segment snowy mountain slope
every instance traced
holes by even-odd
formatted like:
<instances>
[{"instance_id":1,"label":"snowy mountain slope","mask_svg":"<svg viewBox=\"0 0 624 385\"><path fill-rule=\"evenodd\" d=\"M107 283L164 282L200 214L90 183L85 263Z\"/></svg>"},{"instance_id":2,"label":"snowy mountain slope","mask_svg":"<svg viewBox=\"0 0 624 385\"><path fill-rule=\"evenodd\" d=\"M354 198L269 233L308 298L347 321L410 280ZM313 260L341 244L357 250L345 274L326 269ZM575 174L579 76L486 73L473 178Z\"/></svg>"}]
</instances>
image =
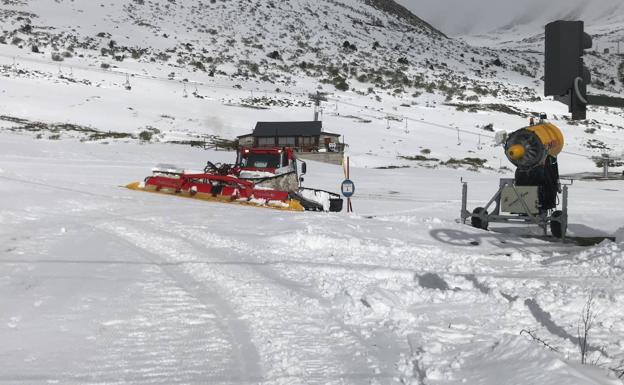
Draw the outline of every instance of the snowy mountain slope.
<instances>
[{"instance_id":1,"label":"snowy mountain slope","mask_svg":"<svg viewBox=\"0 0 624 385\"><path fill-rule=\"evenodd\" d=\"M592 73L592 92L597 93L612 93L620 95L624 93L621 85L624 78L624 37L624 5L620 0L592 1L538 2L518 2L514 4L499 4L506 12L492 12L499 15L498 22L489 21L490 29L473 26L472 32L458 37L472 45L497 49L512 50L519 55L525 55L529 52L543 52L544 42L544 27L547 23L557 20L583 20L585 24L585 31L593 37L593 47L587 53L585 60Z\"/></svg>"},{"instance_id":2,"label":"snowy mountain slope","mask_svg":"<svg viewBox=\"0 0 624 385\"><path fill-rule=\"evenodd\" d=\"M437 92L454 101L471 102L490 95L512 102L537 100L542 90L536 83L541 71L541 55L535 53L471 47L457 40L447 38L428 24L391 1L303 1L252 3L242 1L206 3L189 1L172 2L161 0L99 4L89 2L54 2L33 0L10 3L3 12L3 34L0 41L22 48L24 56L61 60L68 65L85 65L127 71L148 66L152 75L156 69L164 77L187 82L190 71L195 81L204 81L217 73L232 79L269 82L292 86L304 78L319 82L327 88L351 89L370 94L380 89L406 96L414 93ZM617 64L608 58L612 70L598 70L595 75L596 84L607 91L620 92L622 88L617 73ZM28 53L33 49L40 53Z\"/></svg>"},{"instance_id":3,"label":"snowy mountain slope","mask_svg":"<svg viewBox=\"0 0 624 385\"><path fill-rule=\"evenodd\" d=\"M523 14L515 15L507 25L502 26L501 30L507 30L517 32L527 31L530 28L536 31L549 22L556 20L583 20L587 24L588 32L595 33L599 30L611 30L611 32L617 32L617 26L624 22L624 4L617 0L584 1L576 0L566 1L566 6L562 7L555 2L543 4L539 7L539 13L529 7Z\"/></svg>"},{"instance_id":4,"label":"snowy mountain slope","mask_svg":"<svg viewBox=\"0 0 624 385\"><path fill-rule=\"evenodd\" d=\"M65 65L110 68L136 75L147 67L147 72L180 81L207 82L215 73L238 81L269 82L293 87L306 78L327 89L349 89L374 96L379 89L402 96L435 92L445 96L448 101L472 103L490 95L508 102L537 100L541 91L536 79L540 77L541 55L533 53L470 47L459 41L447 38L428 24L391 1L338 1L316 2L297 1L273 3L217 2L208 4L189 1L172 2L161 0L100 4L89 2L50 2L34 0L9 4L4 12L3 42L22 48L26 52L13 55L63 60ZM620 92L622 88L615 61L606 58L607 62L594 73L595 85L605 91ZM40 53L28 53L32 48Z\"/></svg>"},{"instance_id":5,"label":"snowy mountain slope","mask_svg":"<svg viewBox=\"0 0 624 385\"><path fill-rule=\"evenodd\" d=\"M276 92L271 84L237 81L220 76L186 86L188 97L184 97L185 85L160 77L157 68L152 75L142 75L131 78L132 90L124 89L125 77L123 73L91 69L87 66L66 66L59 68L56 63L42 63L23 56L17 59L17 69L11 65L13 58L4 58L5 94L2 105L5 126L37 138L56 138L77 137L84 140L100 140L113 139L107 133L112 131L127 137L146 131L154 133L152 141L197 140L213 134L228 139L249 132L258 120L300 120L312 117L312 109L306 94L318 85L305 78L299 80L300 85ZM495 130L513 130L526 125L526 117L532 111L548 111L554 113L553 119L566 133L566 150L561 167L563 172L591 171L596 168L590 157L600 155L606 150L615 154L623 153L624 149L619 139L622 111L590 108L590 121L574 124L563 119L565 106L552 102L515 102L509 106L492 97L485 98L487 110L481 112L478 103L467 108L460 105L446 105L445 96L434 93L408 97L388 94L369 95L335 92L323 107L324 126L330 131L340 133L350 145L350 153L356 165L361 167L400 166L436 166L453 158L477 157L488 161L487 166L496 169L508 166L499 147L492 147L493 132L483 129L492 123ZM103 133L69 131L61 126L40 129L32 126L31 122L79 124L85 130L95 130ZM421 163L402 158L422 155L421 151L430 153L426 156L437 161ZM249 102L259 104L251 109ZM139 74L144 70L130 69Z\"/></svg>"},{"instance_id":6,"label":"snowy mountain slope","mask_svg":"<svg viewBox=\"0 0 624 385\"><path fill-rule=\"evenodd\" d=\"M25 45L40 45L46 50L52 48L61 52L71 45L73 49L104 50L105 57L132 58L148 62L155 59L175 65L192 66L205 70L211 63L231 65L241 68L245 65L265 66L292 65L306 60L319 61L326 60L325 65L336 64L335 58L345 40L354 39L353 43L368 40L365 48L372 46L374 38L391 31L393 38L402 33L410 32L417 36L421 35L444 38L439 32L409 13L405 17L390 5L387 9L393 13L387 13L377 10L393 3L386 1L350 1L303 1L252 3L243 1L206 3L193 1L158 1L114 2L100 5L90 2L59 2L31 1L21 4L4 19L14 28L5 27L5 41L23 37ZM280 57L268 61L266 54L277 51ZM23 18L23 14L34 15L33 21ZM67 26L65 20L71 20L77 24ZM354 26L345 25L345 20Z\"/></svg>"},{"instance_id":7,"label":"snowy mountain slope","mask_svg":"<svg viewBox=\"0 0 624 385\"><path fill-rule=\"evenodd\" d=\"M538 0L526 0L521 2L510 0L493 0L472 1L448 0L443 3L427 0L420 1L404 0L398 1L416 14L424 17L443 31L454 37L484 35L491 34L493 38L504 30L529 31L532 27L534 33L547 23L554 20L584 20L592 25L600 25L604 26L622 21L622 3L618 0L552 0L544 3ZM455 12L448 12L451 8Z\"/></svg>"},{"instance_id":8,"label":"snowy mountain slope","mask_svg":"<svg viewBox=\"0 0 624 385\"><path fill-rule=\"evenodd\" d=\"M613 27L615 24L624 22L624 4L617 0L583 1L577 0L567 1L565 7L561 7L555 2L547 3L541 5L538 12L530 8L526 10L523 14L517 15L508 23L502 28L510 30L514 28L521 27L525 28L529 26L535 28L554 20L584 20L591 29L591 26Z\"/></svg>"},{"instance_id":9,"label":"snowy mountain slope","mask_svg":"<svg viewBox=\"0 0 624 385\"><path fill-rule=\"evenodd\" d=\"M320 89L331 94L322 114L327 128L344 135L356 166L373 167L403 166L434 167L453 159L480 158L488 167L508 172L499 148L491 147L492 129L514 130L526 124L527 116L544 110L566 133L567 148L562 168L565 172L589 171L596 167L591 157L607 152L618 155L624 151L619 136L622 114L621 110L590 108L590 121L578 123L565 120L565 105L541 100L541 56L537 53L477 48L447 37L391 2L369 2L347 1L268 3L226 2L206 3L157 1L99 4L88 2L47 2L35 0L8 4L4 14L6 45L0 45L0 58L7 96L3 101L7 127L40 137L77 136L84 140L108 138L110 130L123 139L146 131L156 141L200 140L212 134L228 140L248 132L258 120L300 119L311 114L307 93ZM603 77L603 90L618 92L623 84L611 74ZM34 122L55 125L39 131L32 128ZM82 126L70 132L58 124L70 123ZM433 160L422 163L408 160L420 155ZM612 63L614 57L595 55L596 60ZM53 52L61 54L62 62L51 58ZM30 45L36 45L41 53L29 52Z\"/></svg>"},{"instance_id":10,"label":"snowy mountain slope","mask_svg":"<svg viewBox=\"0 0 624 385\"><path fill-rule=\"evenodd\" d=\"M621 87L609 87L617 84L622 77L617 71L624 61L618 54L624 54L624 4L617 0L599 1L567 1L564 8L556 2L540 4L538 8L525 4L517 5L523 7L524 12L493 30L483 34L473 34L462 38L473 45L528 51L535 51L542 52L544 43L544 26L551 21L560 20L583 20L585 24L585 31L593 37L593 47L589 51L586 61L592 72L595 87L602 91L606 85L607 91L622 93Z\"/></svg>"},{"instance_id":11,"label":"snowy mountain slope","mask_svg":"<svg viewBox=\"0 0 624 385\"><path fill-rule=\"evenodd\" d=\"M116 67L128 62L153 63L178 80L185 79L178 72L185 70L197 72L196 76L223 74L233 78L268 81L288 85L304 76L345 89L375 87L409 93L414 89L448 92L448 88L501 88L493 79L496 72L535 73L537 68L533 58L469 47L455 40L451 40L392 1L301 1L254 3L242 1L212 3L156 0L135 2L114 2L100 5L90 2L54 2L34 0L7 7L4 17L3 41L30 51L34 45L41 55L69 62L67 56L82 56L90 65ZM510 82L507 86L514 97L524 99L536 96L516 87L517 82ZM505 68L489 66L500 56ZM532 79L524 79L523 86L530 85ZM459 97L466 91L453 90Z\"/></svg>"}]
</instances>

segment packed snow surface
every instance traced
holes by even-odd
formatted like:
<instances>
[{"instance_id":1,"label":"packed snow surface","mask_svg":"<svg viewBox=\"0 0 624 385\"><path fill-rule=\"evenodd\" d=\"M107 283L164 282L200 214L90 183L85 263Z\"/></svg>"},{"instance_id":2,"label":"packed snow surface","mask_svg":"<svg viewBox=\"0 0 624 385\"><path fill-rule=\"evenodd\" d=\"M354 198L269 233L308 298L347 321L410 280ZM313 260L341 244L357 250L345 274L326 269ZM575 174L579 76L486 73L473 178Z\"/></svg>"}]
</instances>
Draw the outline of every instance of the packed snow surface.
<instances>
[{"instance_id":1,"label":"packed snow surface","mask_svg":"<svg viewBox=\"0 0 624 385\"><path fill-rule=\"evenodd\" d=\"M622 269L624 265L624 248L608 241L590 249L476 230L455 222L459 206L459 170L400 169L396 170L352 169L352 179L361 183L354 204L356 214L297 213L190 200L127 190L118 186L141 178L164 152L177 159L179 166L191 167L209 157L224 160L233 153L209 152L173 145L120 143L106 145L64 141L33 140L22 135L2 134L0 223L1 255L0 357L4 363L0 379L6 383L259 383L274 384L329 383L500 384L503 375L507 384L618 384L604 367L579 365L576 331L578 317L590 292L594 292L599 320L591 340L592 358L615 364L623 359ZM309 184L327 188L338 186L343 169L310 161ZM595 185L579 183L572 218L572 229L588 214L583 196L594 191ZM489 192L494 174L472 174L478 193ZM553 353L520 331L532 331L559 351ZM609 208L592 215L606 216Z\"/></svg>"},{"instance_id":2,"label":"packed snow surface","mask_svg":"<svg viewBox=\"0 0 624 385\"><path fill-rule=\"evenodd\" d=\"M185 1L5 1L1 20L6 44L0 44L0 340L0 384L441 384L619 385L624 357L624 245L610 239L621 239L624 220L623 181L574 181L570 188L570 236L605 239L590 247L547 240L535 226L491 226L493 231L481 231L460 223L461 180L468 182L469 209L484 205L498 189L498 179L514 176L501 148L492 144L497 130L513 131L527 125L528 115L544 111L565 134L566 146L558 161L562 175L599 171L593 156L622 154L622 110L590 107L588 122L570 122L565 105L541 98L539 32L529 27L482 42L486 46L512 46L525 51L476 48L391 16L362 1L204 2L193 8ZM248 134L257 121L306 120L314 113L307 95L318 90L329 93L321 108L324 131L340 134L350 160L350 178L356 185L352 214L293 212L193 200L125 189L127 183L144 180L159 163L165 171L201 170L207 162L233 163L234 152L213 149L210 144ZM304 187L337 192L344 177L343 167L308 161ZM616 78L619 55L596 53L588 57L601 90L618 93L624 83ZM588 342L588 365L581 365L577 326L590 296L596 318ZM347 91L338 91L334 83L342 75L348 80ZM120 47L149 49L136 58ZM290 31L313 31L315 36L301 36ZM199 34L207 19L216 23ZM50 59L55 54L66 54L61 62ZM191 59L207 63L203 71ZM266 57L278 49L282 58Z\"/></svg>"}]
</instances>

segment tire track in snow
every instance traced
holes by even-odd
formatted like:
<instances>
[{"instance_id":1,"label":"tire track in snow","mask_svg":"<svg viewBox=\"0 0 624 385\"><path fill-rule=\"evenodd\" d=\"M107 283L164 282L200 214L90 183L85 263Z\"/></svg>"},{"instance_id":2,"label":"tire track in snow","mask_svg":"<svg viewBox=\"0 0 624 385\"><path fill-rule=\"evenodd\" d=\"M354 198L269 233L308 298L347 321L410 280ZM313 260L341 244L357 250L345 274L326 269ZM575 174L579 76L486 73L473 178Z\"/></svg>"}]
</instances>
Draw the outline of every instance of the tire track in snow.
<instances>
[{"instance_id":1,"label":"tire track in snow","mask_svg":"<svg viewBox=\"0 0 624 385\"><path fill-rule=\"evenodd\" d=\"M220 297L217 292L194 278L184 270L184 266L168 264L159 254L146 245L155 240L158 236L138 238L136 231L122 227L109 224L104 224L96 226L103 230L114 235L132 246L141 250L142 254L148 258L152 264L156 265L181 288L204 305L214 310L218 316L218 322L231 339L230 343L233 350L236 362L239 367L237 371L239 378L232 378L226 379L247 382L258 382L262 377L259 355L255 347L251 342L251 338L244 323L236 313L232 310L227 301Z\"/></svg>"},{"instance_id":2,"label":"tire track in snow","mask_svg":"<svg viewBox=\"0 0 624 385\"><path fill-rule=\"evenodd\" d=\"M401 352L406 353L410 350L405 340L391 333L385 332L381 329L365 330L368 338L363 335L362 331L344 323L345 314L333 308L331 301L313 289L280 274L273 266L299 267L316 271L322 270L340 274L353 270L344 266L319 264L296 261L287 261L265 262L258 257L258 250L239 240L222 236L193 228L189 228L173 223L164 224L160 223L151 223L162 231L172 232L196 247L215 247L233 249L240 255L248 256L249 261L233 261L232 263L224 262L223 265L231 265L248 266L267 279L289 291L293 291L323 306L329 318L368 349L366 353L368 361L378 368L375 377L379 378L396 376L396 364L400 357ZM410 271L409 276L413 275Z\"/></svg>"},{"instance_id":3,"label":"tire track in snow","mask_svg":"<svg viewBox=\"0 0 624 385\"><path fill-rule=\"evenodd\" d=\"M289 290L295 290L300 294L315 299L331 312L331 300L324 298L313 289L302 285L282 276L269 266L283 265L290 268L294 265L328 271L334 273L339 269L349 273L357 269L361 272L372 271L384 271L389 274L403 273L413 276L417 271L413 269L384 268L380 266L360 266L355 269L353 265L327 264L292 260L264 261L259 256L258 250L262 250L261 253L272 253L259 244L257 248L252 248L244 241L244 237L235 238L225 237L202 230L205 226L183 226L169 221L167 225L155 223L154 225L159 227L164 231L171 231L184 238L190 243L202 242L213 247L228 248L236 250L238 254L248 256L246 261L244 257L237 261L228 262L223 260L224 264L233 263L246 265L255 269L260 274ZM398 352L403 351L404 339L397 333L384 331L383 327L375 327L374 330L368 331L369 337L373 333L373 338L368 340L360 339L364 342L370 344L369 352L377 356L374 358L383 357L386 352L385 361L381 358L379 367L384 368L382 376L390 372L396 373L396 370L385 370L400 362ZM479 277L518 279L538 279L534 274L525 271L518 274L499 274L491 272L475 273ZM579 277L570 277L566 275L556 276L549 275L551 280L566 282L579 280ZM476 279L474 271L467 273L451 273L445 271L440 273L466 278L467 274ZM358 339L357 331L342 322L342 327L349 331ZM339 312L334 309L334 320L340 324ZM543 269L537 269L536 273L543 275ZM289 249L283 253L288 254L295 251ZM396 359L389 360L389 356ZM423 273L431 273L429 270ZM483 294L483 290L478 290Z\"/></svg>"},{"instance_id":4,"label":"tire track in snow","mask_svg":"<svg viewBox=\"0 0 624 385\"><path fill-rule=\"evenodd\" d=\"M105 265L139 265L165 267L181 267L186 265L205 266L226 266L253 267L263 270L271 266L283 266L290 267L299 266L318 271L331 272L352 272L371 273L398 276L403 275L409 277L416 275L429 274L446 275L459 277L474 276L472 277L513 280L531 280L535 281L544 280L555 283L579 284L586 284L587 279L604 281L604 288L609 285L610 279L600 275L589 275L581 277L563 275L538 275L539 271L528 270L517 274L463 272L459 271L450 272L445 270L425 269L396 268L377 265L347 265L336 263L325 263L290 260L280 260L261 262L256 262L241 260L223 261L183 260L170 262L164 261L133 261L112 259L106 260L46 259L0 258L0 264L22 265L37 264L82 264ZM275 281L286 280L277 277ZM308 294L312 297L316 297L316 294ZM300 286L295 281L294 286Z\"/></svg>"},{"instance_id":5,"label":"tire track in snow","mask_svg":"<svg viewBox=\"0 0 624 385\"><path fill-rule=\"evenodd\" d=\"M20 378L23 374L46 375L62 383L91 383L98 380L108 383L132 382L151 383L198 382L223 383L225 378L242 373L238 366L231 372L231 350L228 336L217 323L214 308L206 306L180 287L161 270L147 265L97 265L88 260L94 254L100 261L106 257L116 255L128 247L110 234L87 225L88 231L65 234L59 237L53 229L43 228L30 229L33 238L27 240L26 251L16 258L26 270L21 272L13 266L0 266L0 271L25 281L17 284L21 290L11 291L11 297L24 298L19 302L27 305L21 308L13 301L6 310L17 313L25 322L21 330L24 335L32 334L37 338L49 335L42 346L29 342L33 337L25 339L23 343L8 341L3 353L11 352L11 346L18 346L14 359L18 361L25 355L33 354L33 362L40 363L30 368L28 363L9 368L4 378L11 383L11 375ZM29 260L31 255L41 251L42 256L67 255L66 261ZM131 257L139 259L147 257L130 249ZM203 359L206 351L214 352L210 361ZM31 322L37 320L45 325L44 329ZM53 347L62 340L69 344ZM67 250L68 245L77 249L72 251ZM41 239L41 234L47 234L47 238Z\"/></svg>"},{"instance_id":6,"label":"tire track in snow","mask_svg":"<svg viewBox=\"0 0 624 385\"><path fill-rule=\"evenodd\" d=\"M352 381L391 376L375 373L376 367L366 360L367 346L342 328L324 308L318 306L319 301L289 290L249 266L233 265L188 266L184 265L184 274L190 276L197 282L214 282L219 286L218 293L229 301L238 313L243 314L251 330L252 338L262 357L266 372L265 382L279 380L288 383L341 383L345 380ZM196 245L178 234L171 234L171 228L146 230L145 221L124 222L123 227L110 225L111 230L136 246L170 261L191 258L201 260L212 259L207 255L237 253L241 251L227 248L225 244Z\"/></svg>"}]
</instances>

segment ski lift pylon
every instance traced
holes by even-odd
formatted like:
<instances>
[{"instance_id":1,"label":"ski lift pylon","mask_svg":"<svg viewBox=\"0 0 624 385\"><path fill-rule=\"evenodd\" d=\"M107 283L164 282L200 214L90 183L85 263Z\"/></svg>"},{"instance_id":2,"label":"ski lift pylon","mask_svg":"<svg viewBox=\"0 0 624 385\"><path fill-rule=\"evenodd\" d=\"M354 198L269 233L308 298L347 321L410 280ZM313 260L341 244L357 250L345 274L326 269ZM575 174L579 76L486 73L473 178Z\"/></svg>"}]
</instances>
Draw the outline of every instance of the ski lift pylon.
<instances>
[{"instance_id":1,"label":"ski lift pylon","mask_svg":"<svg viewBox=\"0 0 624 385\"><path fill-rule=\"evenodd\" d=\"M129 79L129 74L126 74L126 80L124 86L124 87L126 90L130 90L132 89Z\"/></svg>"}]
</instances>

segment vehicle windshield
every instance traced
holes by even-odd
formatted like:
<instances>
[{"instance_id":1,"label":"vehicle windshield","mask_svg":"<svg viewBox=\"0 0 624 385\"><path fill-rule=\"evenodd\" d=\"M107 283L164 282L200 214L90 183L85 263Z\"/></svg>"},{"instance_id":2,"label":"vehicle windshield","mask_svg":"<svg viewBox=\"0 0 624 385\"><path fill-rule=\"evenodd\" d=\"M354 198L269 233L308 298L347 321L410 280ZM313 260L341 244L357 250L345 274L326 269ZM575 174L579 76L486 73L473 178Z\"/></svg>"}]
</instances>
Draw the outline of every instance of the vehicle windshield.
<instances>
[{"instance_id":1,"label":"vehicle windshield","mask_svg":"<svg viewBox=\"0 0 624 385\"><path fill-rule=\"evenodd\" d=\"M251 153L241 160L241 167L246 168L280 168L280 154L257 154Z\"/></svg>"}]
</instances>

